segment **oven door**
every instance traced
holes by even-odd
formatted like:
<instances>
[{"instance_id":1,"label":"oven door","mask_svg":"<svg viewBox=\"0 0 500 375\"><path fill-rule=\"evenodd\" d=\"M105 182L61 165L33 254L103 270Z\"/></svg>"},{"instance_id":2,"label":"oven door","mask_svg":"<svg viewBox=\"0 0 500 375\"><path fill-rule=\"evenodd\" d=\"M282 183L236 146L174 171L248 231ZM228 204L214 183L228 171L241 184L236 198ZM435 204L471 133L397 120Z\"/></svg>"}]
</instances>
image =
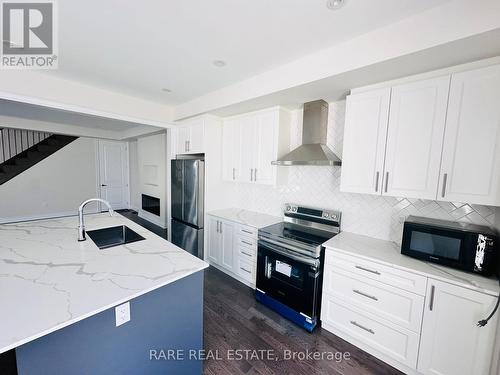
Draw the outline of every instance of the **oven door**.
<instances>
[{"instance_id":1,"label":"oven door","mask_svg":"<svg viewBox=\"0 0 500 375\"><path fill-rule=\"evenodd\" d=\"M256 287L267 295L295 310L311 318L317 317L317 311L319 295L320 267L320 260L294 253L283 247L268 243L262 240L258 240L257 274Z\"/></svg>"}]
</instances>

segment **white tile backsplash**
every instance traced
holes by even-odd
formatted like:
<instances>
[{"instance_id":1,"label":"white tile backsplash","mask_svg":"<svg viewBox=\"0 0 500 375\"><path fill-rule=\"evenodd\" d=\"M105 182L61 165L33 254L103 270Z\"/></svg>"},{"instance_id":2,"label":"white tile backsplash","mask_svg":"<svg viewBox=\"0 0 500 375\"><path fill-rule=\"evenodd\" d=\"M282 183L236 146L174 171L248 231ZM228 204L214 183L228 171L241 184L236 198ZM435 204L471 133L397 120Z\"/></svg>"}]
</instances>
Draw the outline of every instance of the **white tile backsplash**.
<instances>
[{"instance_id":1,"label":"white tile backsplash","mask_svg":"<svg viewBox=\"0 0 500 375\"><path fill-rule=\"evenodd\" d=\"M370 236L381 239L401 242L403 220L409 215L416 215L448 220L463 221L492 226L495 220L495 208L477 205L470 205L458 202L443 202L395 197L387 197L339 192L341 167L295 166L278 168L288 168L288 183L283 186L264 186L241 183L231 183L226 186L234 193L236 207L281 216L284 204L288 202L309 206L338 210L342 211L342 230ZM338 155L342 156L343 131L345 119L345 101L330 103L327 145ZM302 111L296 111L292 117L291 144L293 148L300 144L302 127Z\"/></svg>"}]
</instances>

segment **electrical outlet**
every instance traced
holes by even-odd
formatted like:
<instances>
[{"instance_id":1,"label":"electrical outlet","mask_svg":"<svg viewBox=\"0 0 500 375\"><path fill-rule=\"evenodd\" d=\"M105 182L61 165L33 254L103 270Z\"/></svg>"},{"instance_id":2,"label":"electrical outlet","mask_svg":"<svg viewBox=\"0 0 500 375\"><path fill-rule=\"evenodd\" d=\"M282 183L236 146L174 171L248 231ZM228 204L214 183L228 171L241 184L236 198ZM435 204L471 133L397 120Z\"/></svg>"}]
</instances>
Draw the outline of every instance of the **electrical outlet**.
<instances>
[{"instance_id":1,"label":"electrical outlet","mask_svg":"<svg viewBox=\"0 0 500 375\"><path fill-rule=\"evenodd\" d=\"M127 302L123 304L115 307L115 311L116 325L117 327L129 321L130 321L130 304L131 303Z\"/></svg>"}]
</instances>

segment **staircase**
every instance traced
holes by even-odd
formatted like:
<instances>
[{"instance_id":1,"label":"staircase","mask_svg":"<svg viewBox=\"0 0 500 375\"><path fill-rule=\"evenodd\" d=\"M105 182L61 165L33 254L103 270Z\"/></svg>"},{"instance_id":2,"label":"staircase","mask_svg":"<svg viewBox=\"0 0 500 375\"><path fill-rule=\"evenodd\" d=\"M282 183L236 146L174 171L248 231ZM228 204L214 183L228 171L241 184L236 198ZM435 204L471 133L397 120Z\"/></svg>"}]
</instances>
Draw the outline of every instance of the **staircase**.
<instances>
[{"instance_id":1,"label":"staircase","mask_svg":"<svg viewBox=\"0 0 500 375\"><path fill-rule=\"evenodd\" d=\"M6 128L0 128L0 185L6 182L20 174L77 139L77 137L52 134L43 132Z\"/></svg>"}]
</instances>

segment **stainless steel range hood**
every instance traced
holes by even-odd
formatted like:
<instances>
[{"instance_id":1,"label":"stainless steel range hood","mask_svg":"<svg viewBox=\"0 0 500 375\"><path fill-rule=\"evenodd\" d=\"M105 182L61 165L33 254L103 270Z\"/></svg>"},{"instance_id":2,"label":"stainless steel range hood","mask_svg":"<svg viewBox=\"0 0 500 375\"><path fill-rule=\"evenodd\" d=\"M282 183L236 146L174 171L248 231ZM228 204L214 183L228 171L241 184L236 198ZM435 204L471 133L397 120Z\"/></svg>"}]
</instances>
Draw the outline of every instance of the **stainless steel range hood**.
<instances>
[{"instance_id":1,"label":"stainless steel range hood","mask_svg":"<svg viewBox=\"0 0 500 375\"><path fill-rule=\"evenodd\" d=\"M285 166L302 165L331 166L341 166L341 159L336 155L326 146L328 117L328 103L323 100L318 100L304 104L303 122L302 145L277 160L272 162L273 165Z\"/></svg>"}]
</instances>

